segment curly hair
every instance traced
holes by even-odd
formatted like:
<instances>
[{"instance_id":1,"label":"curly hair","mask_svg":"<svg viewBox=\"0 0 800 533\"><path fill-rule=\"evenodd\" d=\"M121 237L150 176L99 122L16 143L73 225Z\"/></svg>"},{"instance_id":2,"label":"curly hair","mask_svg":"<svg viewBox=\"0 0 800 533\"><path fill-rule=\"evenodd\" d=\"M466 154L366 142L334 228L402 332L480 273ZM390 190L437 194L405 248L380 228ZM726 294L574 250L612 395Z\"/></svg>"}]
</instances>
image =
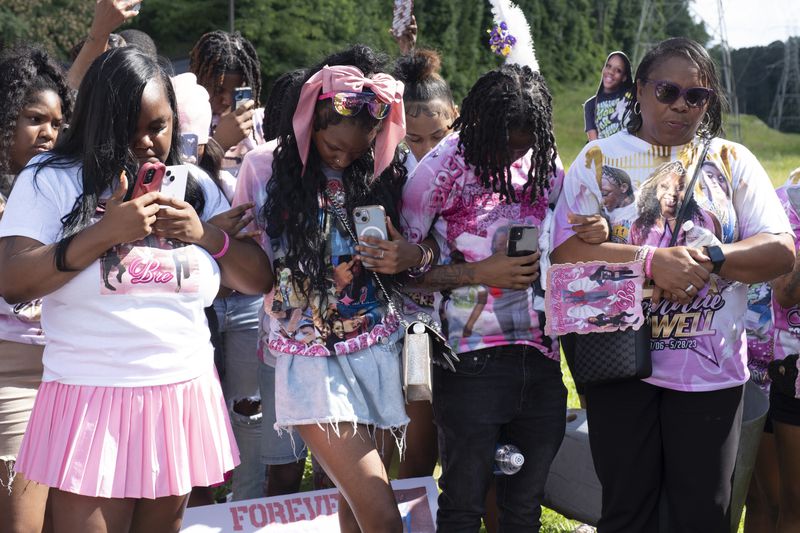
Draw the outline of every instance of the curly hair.
<instances>
[{"instance_id":1,"label":"curly hair","mask_svg":"<svg viewBox=\"0 0 800 533\"><path fill-rule=\"evenodd\" d=\"M463 102L460 115L454 123L453 129L459 130L459 148L466 162L473 167L483 186L499 194L501 198L510 203L518 201L512 185L511 158L508 146L510 132L520 131L531 135L533 140L531 165L523 192L531 188L530 197L532 202L549 187L549 179L556 170L557 150L552 125L552 97L544 79L539 72L533 72L529 67L509 64L484 74L470 90Z\"/></svg>"},{"instance_id":2,"label":"curly hair","mask_svg":"<svg viewBox=\"0 0 800 533\"><path fill-rule=\"evenodd\" d=\"M264 106L264 120L262 126L262 134L264 139L271 140L277 137L281 121L281 115L287 111L286 99L291 92L292 87L302 82L306 76L306 69L297 69L283 74L276 79L271 89Z\"/></svg>"},{"instance_id":3,"label":"curly hair","mask_svg":"<svg viewBox=\"0 0 800 533\"><path fill-rule=\"evenodd\" d=\"M628 104L625 114L629 119L627 129L629 133L634 134L642 128L642 118L640 113L635 112L638 101L637 96L638 89L641 81L649 79L651 72L666 59L677 57L685 59L691 62L698 68L701 82L713 90L707 105L706 115L698 133L706 136L715 137L723 134L722 119L723 113L728 107L727 99L714 62L703 46L693 40L682 37L666 39L658 44L646 54L637 67L634 86L632 90L632 97Z\"/></svg>"},{"instance_id":4,"label":"curly hair","mask_svg":"<svg viewBox=\"0 0 800 533\"><path fill-rule=\"evenodd\" d=\"M63 120L69 123L73 104L73 93L67 84L64 71L43 49L28 45L20 45L16 47L5 50L0 57L0 127L0 174L10 173L10 151L12 147L18 118L22 109L31 102L40 91L50 90L54 92L60 97Z\"/></svg>"},{"instance_id":5,"label":"curly hair","mask_svg":"<svg viewBox=\"0 0 800 533\"><path fill-rule=\"evenodd\" d=\"M261 83L261 69L259 60L255 47L238 32L230 33L218 30L204 34L190 51L190 71L195 74L200 85L222 85L225 75L234 72L241 73L246 84L252 88L255 107L260 107Z\"/></svg>"},{"instance_id":6,"label":"curly hair","mask_svg":"<svg viewBox=\"0 0 800 533\"><path fill-rule=\"evenodd\" d=\"M687 178L687 170L680 161L671 161L658 166L648 179L641 185L637 202L637 211L641 214L633 223L631 229L632 242L636 244L644 242L655 223L663 217L660 201L657 195L657 189L659 184L669 177L674 175L683 178ZM696 220L700 215L700 208L693 195L687 205L687 220ZM676 227L675 231L680 230Z\"/></svg>"},{"instance_id":7,"label":"curly hair","mask_svg":"<svg viewBox=\"0 0 800 533\"><path fill-rule=\"evenodd\" d=\"M346 50L334 54L307 71L302 83L293 84L285 103L287 110L281 116L271 178L267 184L267 200L260 213L271 237L286 236L286 266L290 269L296 285L308 299L313 292L326 298L326 256L320 250L325 250L326 238L319 215L320 197L326 187L327 179L323 171L323 163L312 141L305 172L299 154L292 123L303 83L326 65L350 65L360 69L366 77L384 71L388 59L363 45L356 45ZM345 211L350 214L354 207L366 205L382 205L394 224L398 223L398 204L407 173L396 150L394 160L381 175L373 181L374 155L370 149L343 171L342 180L346 194ZM328 99L316 103L313 124L314 131L324 130L329 126L347 121L360 127L366 136L381 124L366 111L351 117L344 117L333 110Z\"/></svg>"}]
</instances>

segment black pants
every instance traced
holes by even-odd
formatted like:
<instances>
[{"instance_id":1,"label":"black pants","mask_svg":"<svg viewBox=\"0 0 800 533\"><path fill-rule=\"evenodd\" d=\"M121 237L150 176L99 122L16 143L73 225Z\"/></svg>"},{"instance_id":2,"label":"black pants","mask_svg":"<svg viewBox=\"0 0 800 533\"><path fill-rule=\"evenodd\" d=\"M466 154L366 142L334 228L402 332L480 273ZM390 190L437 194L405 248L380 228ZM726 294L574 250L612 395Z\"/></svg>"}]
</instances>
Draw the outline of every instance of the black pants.
<instances>
[{"instance_id":1,"label":"black pants","mask_svg":"<svg viewBox=\"0 0 800 533\"><path fill-rule=\"evenodd\" d=\"M549 469L562 440L565 429L566 391L562 383L559 363L546 357L534 348L522 345L508 345L460 354L455 373L434 366L433 411L438 430L442 470L436 530L441 533L478 533L486 496L492 476L495 446L500 442L517 445L526 459L518 474L497 476L497 501L500 514L500 530L505 533L538 532L540 527L540 506Z\"/></svg>"},{"instance_id":2,"label":"black pants","mask_svg":"<svg viewBox=\"0 0 800 533\"><path fill-rule=\"evenodd\" d=\"M657 387L640 381L586 387L590 444L595 467L603 489L601 517L597 533L659 533L659 503L662 487L667 491L670 531L685 533L729 533L731 526L730 506L734 468L741 429L743 386L708 392L682 392Z\"/></svg>"}]
</instances>

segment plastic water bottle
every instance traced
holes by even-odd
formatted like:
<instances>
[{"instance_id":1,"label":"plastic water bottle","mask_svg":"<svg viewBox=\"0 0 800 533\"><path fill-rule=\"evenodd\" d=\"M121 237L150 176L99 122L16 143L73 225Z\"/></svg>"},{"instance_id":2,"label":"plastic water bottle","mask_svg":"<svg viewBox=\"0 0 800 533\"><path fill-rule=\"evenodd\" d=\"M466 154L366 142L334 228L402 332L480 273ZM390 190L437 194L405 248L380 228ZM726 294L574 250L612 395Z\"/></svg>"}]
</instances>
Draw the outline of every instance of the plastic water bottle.
<instances>
[{"instance_id":1,"label":"plastic water bottle","mask_svg":"<svg viewBox=\"0 0 800 533\"><path fill-rule=\"evenodd\" d=\"M497 445L495 453L495 460L494 475L513 475L520 471L524 463L524 457L519 449L515 446L511 444Z\"/></svg>"},{"instance_id":2,"label":"plastic water bottle","mask_svg":"<svg viewBox=\"0 0 800 533\"><path fill-rule=\"evenodd\" d=\"M705 246L718 246L722 244L712 232L707 229L697 225L692 220L686 220L681 227L684 232L687 246L697 248L702 248Z\"/></svg>"}]
</instances>

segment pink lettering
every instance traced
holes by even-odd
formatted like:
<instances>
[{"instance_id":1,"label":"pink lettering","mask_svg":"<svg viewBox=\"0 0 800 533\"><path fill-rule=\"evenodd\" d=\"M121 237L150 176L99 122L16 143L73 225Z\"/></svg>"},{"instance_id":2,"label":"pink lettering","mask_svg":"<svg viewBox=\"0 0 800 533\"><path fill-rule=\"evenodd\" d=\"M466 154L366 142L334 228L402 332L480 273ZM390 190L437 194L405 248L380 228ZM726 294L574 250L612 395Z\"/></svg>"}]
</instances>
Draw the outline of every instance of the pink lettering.
<instances>
[{"instance_id":1,"label":"pink lettering","mask_svg":"<svg viewBox=\"0 0 800 533\"><path fill-rule=\"evenodd\" d=\"M302 503L301 498L298 497L290 499L286 502L289 516L292 522L304 520L307 519L305 515L299 507Z\"/></svg>"},{"instance_id":2,"label":"pink lettering","mask_svg":"<svg viewBox=\"0 0 800 533\"><path fill-rule=\"evenodd\" d=\"M277 502L273 502L272 505L274 512L275 522L285 523L283 524L289 523L284 508L282 504Z\"/></svg>"},{"instance_id":3,"label":"pink lettering","mask_svg":"<svg viewBox=\"0 0 800 533\"><path fill-rule=\"evenodd\" d=\"M248 511L251 524L255 527L263 527L267 525L267 512L265 506L262 504L257 503L250 505ZM260 512L260 519L256 519L256 511Z\"/></svg>"},{"instance_id":4,"label":"pink lettering","mask_svg":"<svg viewBox=\"0 0 800 533\"><path fill-rule=\"evenodd\" d=\"M154 259L149 259L143 262L141 258L136 258L130 264L128 271L131 276L131 283L135 284L146 283L167 283L173 279L174 275L170 272L162 271L160 262Z\"/></svg>"},{"instance_id":5,"label":"pink lettering","mask_svg":"<svg viewBox=\"0 0 800 533\"><path fill-rule=\"evenodd\" d=\"M315 512L313 507L312 506L311 499L308 497L303 497L302 500L305 505L307 512L309 516L309 520L314 520L319 512Z\"/></svg>"},{"instance_id":6,"label":"pink lettering","mask_svg":"<svg viewBox=\"0 0 800 533\"><path fill-rule=\"evenodd\" d=\"M237 506L229 508L232 515L233 523L233 527L234 531L242 531L243 529L242 523L243 513L247 511L247 506Z\"/></svg>"}]
</instances>

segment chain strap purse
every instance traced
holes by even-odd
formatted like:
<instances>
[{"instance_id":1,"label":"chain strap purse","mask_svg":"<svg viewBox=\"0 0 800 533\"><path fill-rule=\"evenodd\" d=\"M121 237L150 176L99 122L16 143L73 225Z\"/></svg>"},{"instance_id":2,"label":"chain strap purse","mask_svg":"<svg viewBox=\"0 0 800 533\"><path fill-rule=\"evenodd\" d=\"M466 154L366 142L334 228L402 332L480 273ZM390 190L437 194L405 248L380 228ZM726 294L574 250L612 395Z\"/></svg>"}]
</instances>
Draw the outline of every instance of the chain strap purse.
<instances>
[{"instance_id":1,"label":"chain strap purse","mask_svg":"<svg viewBox=\"0 0 800 533\"><path fill-rule=\"evenodd\" d=\"M390 313L395 315L404 331L404 338L402 358L402 383L407 403L414 401L432 401L432 363L454 372L455 368L454 363L460 360L442 334L439 326L425 313L418 314L417 319L409 323L398 310L393 301L393 294L387 290L379 276L372 270L375 282L385 298ZM348 220L342 205L326 190L325 194L335 214L353 241L358 244L358 239Z\"/></svg>"},{"instance_id":2,"label":"chain strap purse","mask_svg":"<svg viewBox=\"0 0 800 533\"><path fill-rule=\"evenodd\" d=\"M652 332L649 301L642 301L644 320L638 329L631 328L610 332L595 332L576 336L572 374L576 383L591 385L646 378L652 376L652 360L650 346ZM676 219L675 228L668 246L672 247L676 245L679 232L689 212L688 207L694 193L694 189L710 144L710 139L705 139L702 151Z\"/></svg>"}]
</instances>

